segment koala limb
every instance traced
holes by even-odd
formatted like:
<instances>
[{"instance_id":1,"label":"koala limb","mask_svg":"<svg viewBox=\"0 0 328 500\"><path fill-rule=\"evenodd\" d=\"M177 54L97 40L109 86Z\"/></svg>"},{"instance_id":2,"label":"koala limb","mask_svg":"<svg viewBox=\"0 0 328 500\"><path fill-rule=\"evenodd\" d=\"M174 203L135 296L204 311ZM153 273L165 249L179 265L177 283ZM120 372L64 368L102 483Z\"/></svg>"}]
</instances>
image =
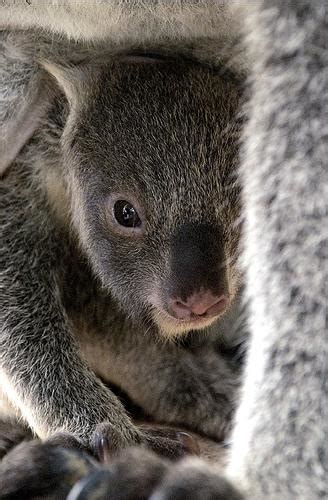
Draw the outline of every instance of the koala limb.
<instances>
[{"instance_id":1,"label":"koala limb","mask_svg":"<svg viewBox=\"0 0 328 500\"><path fill-rule=\"evenodd\" d=\"M200 0L192 4L175 0L168 2L162 0L152 3L113 1L109 3L105 3L100 0L95 0L92 5L88 2L76 2L72 0L67 0L64 4L53 0L49 0L45 6L35 1L22 2L18 0L1 0L0 7L0 29L41 29L51 34L55 33L66 36L70 39L92 41L106 40L117 46L121 44L138 45L149 42L154 45L163 42L178 40L181 45L192 40L197 40L200 51L204 47L213 54L217 53L216 42L231 59L236 37L235 25L240 20L232 18L226 1ZM145 19L148 24L145 31Z\"/></svg>"},{"instance_id":2,"label":"koala limb","mask_svg":"<svg viewBox=\"0 0 328 500\"><path fill-rule=\"evenodd\" d=\"M111 499L120 500L142 500L148 498L152 500L182 500L188 498L199 500L242 500L241 494L231 486L227 480L219 474L215 467L197 458L189 458L173 465L148 451L141 448L131 448L118 455L106 469L89 474L74 485L68 496L68 500L77 500L97 498L99 500Z\"/></svg>"},{"instance_id":3,"label":"koala limb","mask_svg":"<svg viewBox=\"0 0 328 500\"><path fill-rule=\"evenodd\" d=\"M130 443L139 442L140 434L132 423L118 399L95 377L80 357L70 332L66 317L57 291L56 268L62 255L55 254L54 249L57 245L55 236L56 230L50 223L51 215L47 221L43 218L37 201L31 202L30 207L24 196L25 188L19 189L12 185L7 189L1 186L1 223L3 243L0 256L1 268L1 371L2 387L7 393L7 397L19 410L26 421L37 435L44 438L58 431L70 432L87 445L96 425L102 422L109 422L116 417L117 427L122 435L122 439ZM16 257L15 266L7 266L6 263ZM21 248L29 248L23 256ZM6 212L8 206L12 207L11 213ZM16 349L18 341L21 349ZM12 201L8 204L8 197Z\"/></svg>"},{"instance_id":4,"label":"koala limb","mask_svg":"<svg viewBox=\"0 0 328 500\"><path fill-rule=\"evenodd\" d=\"M85 357L89 359L89 364L102 379L115 384L123 390L132 400L157 421L180 425L218 440L224 439L231 427L233 413L236 403L239 378L237 374L220 355L209 346L205 346L194 354L186 349L173 343L164 343L156 338L156 332L148 331L147 336L141 331L132 331L127 327L125 332L119 327L117 331L112 329L111 334L105 338L90 336L88 340L84 339L81 347ZM100 352L106 352L107 356L101 357Z\"/></svg>"},{"instance_id":5,"label":"koala limb","mask_svg":"<svg viewBox=\"0 0 328 500\"><path fill-rule=\"evenodd\" d=\"M328 269L326 260L327 238L327 190L328 184L326 127L328 108L327 100L328 86L327 64L328 36L328 11L326 1L276 2L256 2L253 7L247 7L246 24L246 43L256 62L253 69L252 96L249 104L250 120L245 132L245 155L242 168L246 214L245 258L247 269L247 291L251 304L251 323L252 337L247 365L245 386L234 435L230 471L232 477L244 485L249 498L284 498L317 499L328 495L327 470L328 403L326 382L328 373L327 310Z\"/></svg>"},{"instance_id":6,"label":"koala limb","mask_svg":"<svg viewBox=\"0 0 328 500\"><path fill-rule=\"evenodd\" d=\"M35 440L29 442L21 443L6 455L0 463L0 498L6 500L13 500L19 498L31 499L38 498L46 498L50 500L64 500L75 483L88 474L90 474L99 469L98 463L86 453L73 449L64 448L45 443L42 444Z\"/></svg>"}]
</instances>

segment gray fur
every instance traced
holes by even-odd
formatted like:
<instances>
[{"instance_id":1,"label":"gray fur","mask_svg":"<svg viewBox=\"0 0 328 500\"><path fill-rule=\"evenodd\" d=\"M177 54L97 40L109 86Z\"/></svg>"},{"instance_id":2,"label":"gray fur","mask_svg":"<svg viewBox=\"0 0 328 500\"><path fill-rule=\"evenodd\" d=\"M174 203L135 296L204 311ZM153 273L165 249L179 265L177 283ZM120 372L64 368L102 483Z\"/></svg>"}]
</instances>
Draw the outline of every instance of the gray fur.
<instances>
[{"instance_id":1,"label":"gray fur","mask_svg":"<svg viewBox=\"0 0 328 500\"><path fill-rule=\"evenodd\" d=\"M194 0L190 2L183 2L179 0L148 2L135 2L115 0L108 2L98 0L92 1L92 10L89 2L77 2L69 0L63 4L54 0L50 0L40 9L39 3L35 1L22 2L18 0L1 0L0 5L1 18L0 29L41 29L43 33L58 34L70 40L85 41L91 43L105 41L107 46L112 46L116 48L152 45L175 46L194 55L198 59L224 62L232 69L238 71L247 67L247 60L236 42L240 37L241 19L231 15L230 8L237 1L213 0Z\"/></svg>"},{"instance_id":2,"label":"gray fur","mask_svg":"<svg viewBox=\"0 0 328 500\"><path fill-rule=\"evenodd\" d=\"M5 172L20 148L33 133L41 110L47 103L36 66L35 59L43 52L58 58L58 45L61 59L79 58L80 47L78 42L82 40L87 43L88 51L94 51L94 42L102 43L108 52L135 48L156 47L175 53L177 50L206 63L223 65L224 71L230 70L240 73L245 72L248 62L240 51L238 40L240 31L238 18L232 18L223 1L197 0L190 10L190 5L176 0L168 2L156 2L136 4L115 0L109 3L98 0L93 1L91 13L89 1L77 4L73 1L65 2L65 6L48 0L41 11L37 2L14 0L0 0L0 80L1 84L0 99L0 175ZM6 34L6 27L21 29L41 28L42 32L33 33L30 44L26 39L22 46L19 35ZM123 34L121 28L124 24L125 29ZM147 21L147 29L145 29L145 17ZM54 33L62 35L54 37Z\"/></svg>"},{"instance_id":3,"label":"gray fur","mask_svg":"<svg viewBox=\"0 0 328 500\"><path fill-rule=\"evenodd\" d=\"M161 314L161 302L171 278L172 240L181 227L192 224L199 230L205 225L211 228L211 241L222 248L223 261L214 256L215 265L226 278L231 304L238 291L241 277L237 267L239 228L239 190L235 175L240 125L237 116L240 106L240 89L236 79L229 75L188 61L171 59L147 62L137 57L114 56L98 47L89 52L87 46L77 44L77 55L69 68L58 64L66 47L54 42L43 65L51 75L39 68L47 93L47 105L31 140L22 150L1 183L1 323L1 386L18 416L22 416L38 436L45 438L60 430L71 433L86 445L94 446L94 434L97 423L106 422L116 431L115 441L119 447L144 441L159 450L158 438L154 443L134 426L118 400L93 373L123 389L133 401L158 420L183 425L221 440L230 428L238 375L208 341L194 351L159 339L161 334L178 336L193 327L193 323L176 326ZM142 239L123 237L110 221L109 196L119 191L125 200L131 192L147 218L147 232ZM6 40L7 50L12 41L23 40L22 47L27 51L33 35L20 33ZM211 319L194 328L208 327L210 336L220 334L220 325ZM34 48L39 61L46 50L41 37ZM55 79L66 94L68 104ZM84 60L73 67L79 56ZM94 60L94 53L102 54Z\"/></svg>"},{"instance_id":4,"label":"gray fur","mask_svg":"<svg viewBox=\"0 0 328 500\"><path fill-rule=\"evenodd\" d=\"M99 465L89 456L85 452L81 452L73 449L59 447L46 443L41 444L36 441L31 441L27 443L22 443L17 446L9 453L4 458L1 462L0 473L0 481L1 487L0 498L4 500L27 499L31 499L64 500L69 493L74 484L86 475L91 474L99 469Z\"/></svg>"},{"instance_id":5,"label":"gray fur","mask_svg":"<svg viewBox=\"0 0 328 500\"><path fill-rule=\"evenodd\" d=\"M64 43L60 39L56 40L45 36L40 33L11 32L3 30L0 34L0 133L0 175L4 174L9 166L15 159L20 150L33 134L46 110L49 103L49 89L46 84L44 71L40 71L39 60L46 54L54 60L79 61L85 55L85 50L79 48L79 44L72 41Z\"/></svg>"},{"instance_id":6,"label":"gray fur","mask_svg":"<svg viewBox=\"0 0 328 500\"><path fill-rule=\"evenodd\" d=\"M327 470L327 320L327 272L326 259L327 237L327 145L326 130L327 112L326 95L328 86L327 73L327 2L290 2L270 1L241 5L241 12L245 21L246 45L254 62L250 102L248 108L250 119L245 131L245 142L242 173L246 214L245 255L247 295L250 299L251 339L241 404L237 414L228 475L248 499L313 499L326 498L328 493ZM181 495L188 493L188 486L183 485L184 481L195 476L195 471L187 463L184 475L176 478L174 486ZM197 499L198 492L214 478L209 468L206 476L187 497ZM172 498L164 477L162 486L154 492L153 500ZM208 486L202 498L223 498L219 486Z\"/></svg>"},{"instance_id":7,"label":"gray fur","mask_svg":"<svg viewBox=\"0 0 328 500\"><path fill-rule=\"evenodd\" d=\"M250 299L252 339L247 367L243 398L237 419L230 469L232 476L243 484L250 498L314 499L328 497L327 471L328 405L327 377L328 373L327 314L327 247L328 181L327 165L328 21L327 1L280 2L276 0L267 9L265 2L258 2L248 11L246 19L247 46L256 62L252 84L252 97L249 104L250 121L245 132L245 153L242 172L246 207L245 262L247 273L247 294Z\"/></svg>"},{"instance_id":8,"label":"gray fur","mask_svg":"<svg viewBox=\"0 0 328 500\"><path fill-rule=\"evenodd\" d=\"M246 382L234 437L230 475L250 498L320 498L327 495L327 446L327 393L324 386L326 374L326 326L327 306L322 300L326 297L325 232L327 217L327 188L325 132L326 121L325 96L326 91L327 15L325 1L282 2L275 0L269 4L258 2L240 3L243 23L245 22L249 60L257 61L252 70L252 97L249 108L251 120L246 130L243 176L245 187L247 289L251 299L252 341L246 371ZM58 19L49 16L55 30L59 30ZM221 492L214 489L207 494L212 498ZM203 28L201 24L189 28L193 32ZM30 23L37 23L41 19L36 16ZM263 184L270 186L268 191L263 191ZM8 4L1 11L9 13ZM141 3L140 16L145 14ZM68 22L62 29L69 31ZM286 136L291 140L286 148ZM99 26L95 30L88 36L93 37ZM19 23L19 14L13 20ZM285 111L291 107L295 113Z\"/></svg>"}]
</instances>

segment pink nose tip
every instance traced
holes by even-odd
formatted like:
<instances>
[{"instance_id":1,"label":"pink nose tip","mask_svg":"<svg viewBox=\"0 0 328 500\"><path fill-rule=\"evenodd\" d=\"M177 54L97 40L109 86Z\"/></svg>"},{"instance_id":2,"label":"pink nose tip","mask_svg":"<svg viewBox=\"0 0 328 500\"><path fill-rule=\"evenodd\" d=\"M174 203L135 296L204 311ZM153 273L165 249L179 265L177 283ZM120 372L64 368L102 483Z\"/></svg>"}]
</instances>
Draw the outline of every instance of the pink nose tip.
<instances>
[{"instance_id":1,"label":"pink nose tip","mask_svg":"<svg viewBox=\"0 0 328 500\"><path fill-rule=\"evenodd\" d=\"M172 315L178 319L197 319L197 316L209 318L215 316L224 311L228 303L228 298L224 295L217 296L208 291L195 293L189 297L184 301L179 298L169 299L169 308Z\"/></svg>"}]
</instances>

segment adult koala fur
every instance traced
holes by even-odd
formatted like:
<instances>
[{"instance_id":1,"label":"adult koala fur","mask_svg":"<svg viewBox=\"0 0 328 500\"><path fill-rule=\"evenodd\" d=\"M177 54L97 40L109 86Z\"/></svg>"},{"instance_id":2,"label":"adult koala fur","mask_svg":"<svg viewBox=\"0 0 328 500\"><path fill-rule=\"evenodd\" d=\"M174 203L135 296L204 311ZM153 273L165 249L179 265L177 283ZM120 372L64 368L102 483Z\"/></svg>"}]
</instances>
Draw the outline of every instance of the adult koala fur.
<instances>
[{"instance_id":1,"label":"adult koala fur","mask_svg":"<svg viewBox=\"0 0 328 500\"><path fill-rule=\"evenodd\" d=\"M12 42L39 57L50 48L38 81L46 96L34 105L40 107L32 136L10 167L1 183L1 388L13 412L22 417L39 437L46 438L60 431L69 432L87 447L97 448L97 424L108 423L111 438L119 447L143 442L170 455L173 442L140 431L132 423L119 401L92 372L123 389L134 402L159 421L181 424L221 440L231 425L237 375L206 339L194 350L159 340L160 334L174 338L188 331L201 329L220 330L217 320L234 302L241 280L237 267L240 203L235 171L240 133L239 113L241 92L238 80L230 71L203 66L186 58L159 53L115 52L101 45L88 50L88 46L73 44L81 60L78 66L67 60L69 49L29 33L3 33L3 45L9 53Z\"/></svg>"},{"instance_id":2,"label":"adult koala fur","mask_svg":"<svg viewBox=\"0 0 328 500\"><path fill-rule=\"evenodd\" d=\"M326 129L328 76L326 55L328 47L327 8L325 0L289 2L273 1L240 2L241 12L232 13L244 22L245 48L251 62L251 97L248 109L250 118L246 131L242 175L244 190L246 231L245 249L247 292L251 306L251 340L241 407L238 413L228 475L246 498L318 499L327 496L327 438L328 432L326 379L327 375L327 270L325 250L327 246L327 150ZM141 477L151 478L147 489L143 483L143 498L153 494L152 498L234 498L228 483L202 462L182 462L178 470L162 464L157 467L154 481L155 458L140 451L123 458L111 470L107 485L114 485L123 496L131 471L138 470ZM27 7L15 2L15 9L10 9L10 3L3 1L1 10L2 18L13 26L42 25L49 29L90 38L105 37L117 33L103 16L98 24L90 14L90 22L74 2L66 12L68 19L80 21L78 34L72 22L62 23L55 3L50 2L48 11L40 10L34 5L31 15L26 15ZM200 32L207 33L208 22L205 27L193 13L195 8L202 8L206 20L207 7L213 12L219 5L215 2L172 2L171 23L166 23L164 3L157 2L152 10L143 3L133 3L138 22L146 19L152 35L156 38L152 13L161 8L160 37L167 28L168 35L176 38L180 28L182 43L195 33L201 41ZM132 17L128 17L129 33L134 32ZM139 480L134 477L133 486Z\"/></svg>"}]
</instances>

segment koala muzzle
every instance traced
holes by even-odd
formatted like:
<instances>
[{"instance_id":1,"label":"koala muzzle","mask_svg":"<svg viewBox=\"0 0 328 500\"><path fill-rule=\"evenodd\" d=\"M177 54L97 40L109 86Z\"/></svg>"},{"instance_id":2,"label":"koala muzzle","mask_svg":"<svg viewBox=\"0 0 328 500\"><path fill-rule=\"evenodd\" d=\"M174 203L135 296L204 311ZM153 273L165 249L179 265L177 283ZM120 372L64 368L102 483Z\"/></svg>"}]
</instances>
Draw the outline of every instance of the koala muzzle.
<instances>
[{"instance_id":1,"label":"koala muzzle","mask_svg":"<svg viewBox=\"0 0 328 500\"><path fill-rule=\"evenodd\" d=\"M222 235L219 229L209 224L192 223L180 226L171 238L171 273L169 281L169 292L166 300L168 313L173 317L180 320L194 320L216 316L224 312L229 302L229 296L227 282L224 248Z\"/></svg>"}]
</instances>

